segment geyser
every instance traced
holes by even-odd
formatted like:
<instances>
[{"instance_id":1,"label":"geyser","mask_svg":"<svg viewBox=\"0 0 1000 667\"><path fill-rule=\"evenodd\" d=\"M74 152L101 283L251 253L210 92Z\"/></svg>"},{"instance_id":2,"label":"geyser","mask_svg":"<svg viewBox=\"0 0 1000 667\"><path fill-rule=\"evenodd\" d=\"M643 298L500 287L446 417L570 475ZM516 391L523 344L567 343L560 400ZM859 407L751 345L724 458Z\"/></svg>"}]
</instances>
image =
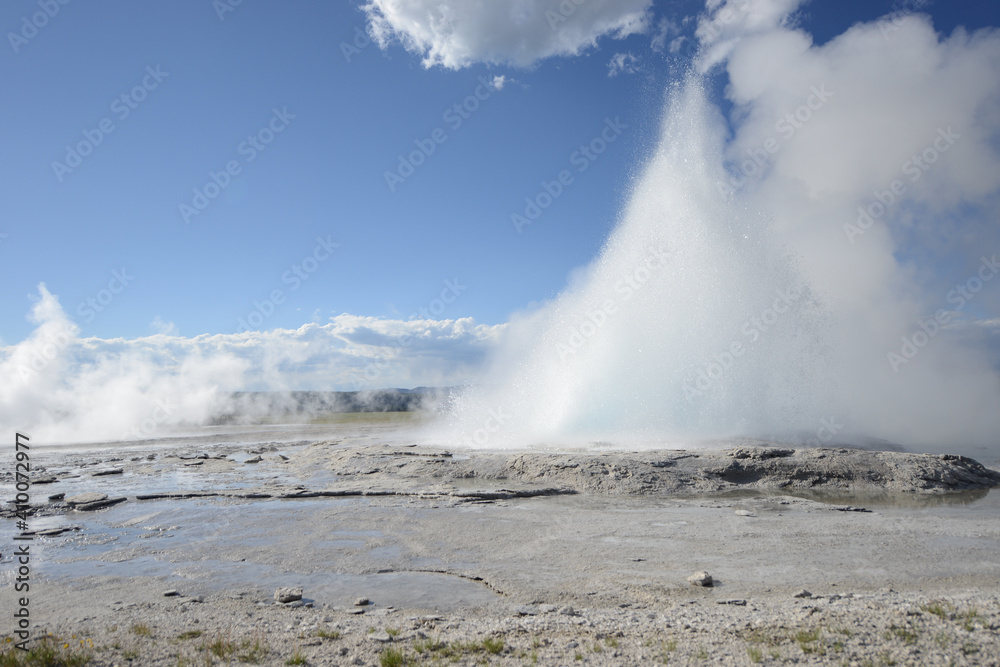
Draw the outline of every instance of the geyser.
<instances>
[{"instance_id":1,"label":"geyser","mask_svg":"<svg viewBox=\"0 0 1000 667\"><path fill-rule=\"evenodd\" d=\"M1000 94L1000 40L996 31L939 39L926 17L897 18L892 40L885 39L875 24L859 24L823 46L813 46L808 35L775 22L755 24L714 51L703 69L724 64L729 81L726 94L734 106L731 129L705 92L705 75L692 74L671 88L657 148L637 180L615 229L591 265L577 272L556 300L514 318L482 382L457 400L450 425L451 443L482 447L560 446L608 441L620 447L686 445L717 438L760 437L805 444L899 445L917 450L970 453L990 461L1000 456L1000 374L991 311L1000 281L986 281L1000 246L995 220L1000 190L996 104ZM851 235L858 213L878 200L879 217ZM915 173L913 155L926 166Z\"/></svg>"},{"instance_id":2,"label":"geyser","mask_svg":"<svg viewBox=\"0 0 1000 667\"><path fill-rule=\"evenodd\" d=\"M827 319L829 315L784 248L773 241L768 220L751 212L740 201L725 196L716 184L729 180L723 168L723 121L706 99L699 79L693 78L673 91L658 148L636 186L620 222L596 259L553 304L514 320L485 385L458 400L456 425L468 444L487 446L585 439L700 437L799 430L817 432L832 390Z\"/></svg>"}]
</instances>

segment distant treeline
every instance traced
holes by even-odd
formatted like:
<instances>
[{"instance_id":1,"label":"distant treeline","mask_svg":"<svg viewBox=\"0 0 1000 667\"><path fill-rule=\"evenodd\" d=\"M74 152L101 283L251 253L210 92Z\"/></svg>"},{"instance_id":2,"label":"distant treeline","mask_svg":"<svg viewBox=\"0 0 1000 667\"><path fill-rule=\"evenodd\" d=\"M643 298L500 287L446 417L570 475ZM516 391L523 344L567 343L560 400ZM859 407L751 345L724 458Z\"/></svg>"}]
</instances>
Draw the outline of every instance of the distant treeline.
<instances>
[{"instance_id":1,"label":"distant treeline","mask_svg":"<svg viewBox=\"0 0 1000 667\"><path fill-rule=\"evenodd\" d=\"M222 424L269 419L292 420L306 420L336 413L431 411L441 409L449 403L460 388L456 387L419 387L412 389L390 389L346 392L326 391L258 392L233 392L223 410L211 421L215 424Z\"/></svg>"}]
</instances>

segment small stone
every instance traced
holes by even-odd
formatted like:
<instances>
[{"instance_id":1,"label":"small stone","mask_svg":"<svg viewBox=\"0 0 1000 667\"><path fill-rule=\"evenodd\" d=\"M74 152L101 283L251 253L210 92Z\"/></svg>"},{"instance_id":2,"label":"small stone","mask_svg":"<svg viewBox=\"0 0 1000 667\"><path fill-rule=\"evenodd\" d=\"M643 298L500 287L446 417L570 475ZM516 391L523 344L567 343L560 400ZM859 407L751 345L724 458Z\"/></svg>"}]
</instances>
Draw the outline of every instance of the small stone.
<instances>
[{"instance_id":1,"label":"small stone","mask_svg":"<svg viewBox=\"0 0 1000 667\"><path fill-rule=\"evenodd\" d=\"M301 599L299 600L295 600L285 604L285 606L292 608L297 607L301 607L305 605L305 604Z\"/></svg>"},{"instance_id":2,"label":"small stone","mask_svg":"<svg viewBox=\"0 0 1000 667\"><path fill-rule=\"evenodd\" d=\"M569 605L565 605L558 609L558 613L564 615L572 616L576 615L576 611L573 607Z\"/></svg>"},{"instance_id":3,"label":"small stone","mask_svg":"<svg viewBox=\"0 0 1000 667\"><path fill-rule=\"evenodd\" d=\"M286 603L301 600L303 593L303 588L280 587L276 589L274 596L274 600L280 603Z\"/></svg>"},{"instance_id":4,"label":"small stone","mask_svg":"<svg viewBox=\"0 0 1000 667\"><path fill-rule=\"evenodd\" d=\"M71 496L65 499L65 502L69 504L86 504L101 501L107 499L109 495L95 492L87 492Z\"/></svg>"},{"instance_id":5,"label":"small stone","mask_svg":"<svg viewBox=\"0 0 1000 667\"><path fill-rule=\"evenodd\" d=\"M189 462L182 464L186 467L192 467L199 466L203 465L204 461L200 460L196 460L196 461Z\"/></svg>"},{"instance_id":6,"label":"small stone","mask_svg":"<svg viewBox=\"0 0 1000 667\"><path fill-rule=\"evenodd\" d=\"M383 631L372 634L371 637L373 640L384 643L392 641L392 637L387 632L383 630Z\"/></svg>"},{"instance_id":7,"label":"small stone","mask_svg":"<svg viewBox=\"0 0 1000 667\"><path fill-rule=\"evenodd\" d=\"M812 593L805 589L801 589L792 596L795 598L812 598Z\"/></svg>"},{"instance_id":8,"label":"small stone","mask_svg":"<svg viewBox=\"0 0 1000 667\"><path fill-rule=\"evenodd\" d=\"M365 613L365 609L363 608L353 608L346 610L346 612L345 613L353 615L360 615Z\"/></svg>"},{"instance_id":9,"label":"small stone","mask_svg":"<svg viewBox=\"0 0 1000 667\"><path fill-rule=\"evenodd\" d=\"M258 455L253 457L246 460L245 463L250 464L254 464L262 462L264 460Z\"/></svg>"},{"instance_id":10,"label":"small stone","mask_svg":"<svg viewBox=\"0 0 1000 667\"><path fill-rule=\"evenodd\" d=\"M170 597L179 596L179 591L176 589L169 589L165 591L164 590L163 595L165 597Z\"/></svg>"},{"instance_id":11,"label":"small stone","mask_svg":"<svg viewBox=\"0 0 1000 667\"><path fill-rule=\"evenodd\" d=\"M728 599L726 600L718 600L716 604L739 606L746 606L747 602L745 599Z\"/></svg>"},{"instance_id":12,"label":"small stone","mask_svg":"<svg viewBox=\"0 0 1000 667\"><path fill-rule=\"evenodd\" d=\"M65 493L59 493L48 496L48 500L51 501L56 501L63 500L65 497Z\"/></svg>"},{"instance_id":13,"label":"small stone","mask_svg":"<svg viewBox=\"0 0 1000 667\"><path fill-rule=\"evenodd\" d=\"M353 604L356 606L366 606L371 604L370 599L362 597L355 600Z\"/></svg>"},{"instance_id":14,"label":"small stone","mask_svg":"<svg viewBox=\"0 0 1000 667\"><path fill-rule=\"evenodd\" d=\"M757 515L756 513L748 510L740 509L735 510L735 514L739 516L750 517L756 517Z\"/></svg>"},{"instance_id":15,"label":"small stone","mask_svg":"<svg viewBox=\"0 0 1000 667\"><path fill-rule=\"evenodd\" d=\"M576 648L580 645L575 641L572 641L572 640L567 643L566 648L571 649Z\"/></svg>"},{"instance_id":16,"label":"small stone","mask_svg":"<svg viewBox=\"0 0 1000 667\"><path fill-rule=\"evenodd\" d=\"M92 477L96 477L114 475L123 474L123 468L114 468L111 469L99 471L92 473Z\"/></svg>"},{"instance_id":17,"label":"small stone","mask_svg":"<svg viewBox=\"0 0 1000 667\"><path fill-rule=\"evenodd\" d=\"M51 475L46 475L38 477L31 480L31 483L35 485L48 484L54 483L58 481L56 476Z\"/></svg>"},{"instance_id":18,"label":"small stone","mask_svg":"<svg viewBox=\"0 0 1000 667\"><path fill-rule=\"evenodd\" d=\"M698 571L687 577L687 581L694 586L709 587L713 587L713 579L710 574L705 571Z\"/></svg>"}]
</instances>

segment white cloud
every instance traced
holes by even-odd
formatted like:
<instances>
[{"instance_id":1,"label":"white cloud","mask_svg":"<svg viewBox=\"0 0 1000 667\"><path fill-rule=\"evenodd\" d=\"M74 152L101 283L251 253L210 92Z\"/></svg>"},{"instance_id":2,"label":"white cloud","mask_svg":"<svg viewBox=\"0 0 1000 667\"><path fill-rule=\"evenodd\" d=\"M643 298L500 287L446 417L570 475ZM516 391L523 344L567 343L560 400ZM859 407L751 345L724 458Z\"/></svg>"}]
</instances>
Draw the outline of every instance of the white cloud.
<instances>
[{"instance_id":1,"label":"white cloud","mask_svg":"<svg viewBox=\"0 0 1000 667\"><path fill-rule=\"evenodd\" d=\"M504 75L497 75L493 77L491 82L494 89L498 91L502 90L506 83L512 81Z\"/></svg>"},{"instance_id":2,"label":"white cloud","mask_svg":"<svg viewBox=\"0 0 1000 667\"><path fill-rule=\"evenodd\" d=\"M456 385L472 379L488 348L504 327L476 324L470 317L454 320L394 320L341 314L325 324L309 323L298 329L182 337L168 331L139 339L78 338L78 328L68 319L55 297L42 284L30 317L37 327L24 342L0 349L0 375L6 379L0 389L0 428L9 431L19 429L48 442L76 442L156 435L164 428L200 423L223 407L231 391L354 390L400 387Z\"/></svg>"},{"instance_id":3,"label":"white cloud","mask_svg":"<svg viewBox=\"0 0 1000 667\"><path fill-rule=\"evenodd\" d=\"M175 323L164 321L160 316L156 316L150 324L150 328L159 334L170 335L176 335L179 333Z\"/></svg>"},{"instance_id":4,"label":"white cloud","mask_svg":"<svg viewBox=\"0 0 1000 667\"><path fill-rule=\"evenodd\" d=\"M574 56L595 45L600 37L620 38L647 31L652 0L589 0L580 4L563 0L515 0L511 2L465 2L461 0L370 0L363 8L369 19L369 31L375 41L384 48L394 41L400 42L407 50L422 55L425 68L437 65L452 69L459 69L478 62L528 67L540 60L554 56Z\"/></svg>"},{"instance_id":5,"label":"white cloud","mask_svg":"<svg viewBox=\"0 0 1000 667\"><path fill-rule=\"evenodd\" d=\"M656 32L653 36L651 42L651 47L654 52L663 53L681 32L681 24L666 18L661 18L657 25ZM682 23L687 21L686 18Z\"/></svg>"},{"instance_id":6,"label":"white cloud","mask_svg":"<svg viewBox=\"0 0 1000 667\"><path fill-rule=\"evenodd\" d=\"M725 60L740 41L747 36L766 33L789 24L789 17L805 0L709 0L706 4L707 13L700 18L696 34L702 49L697 63L700 71L705 72L713 66Z\"/></svg>"},{"instance_id":7,"label":"white cloud","mask_svg":"<svg viewBox=\"0 0 1000 667\"><path fill-rule=\"evenodd\" d=\"M630 53L616 53L609 62L608 76L613 77L619 74L635 74L639 69L639 58Z\"/></svg>"}]
</instances>

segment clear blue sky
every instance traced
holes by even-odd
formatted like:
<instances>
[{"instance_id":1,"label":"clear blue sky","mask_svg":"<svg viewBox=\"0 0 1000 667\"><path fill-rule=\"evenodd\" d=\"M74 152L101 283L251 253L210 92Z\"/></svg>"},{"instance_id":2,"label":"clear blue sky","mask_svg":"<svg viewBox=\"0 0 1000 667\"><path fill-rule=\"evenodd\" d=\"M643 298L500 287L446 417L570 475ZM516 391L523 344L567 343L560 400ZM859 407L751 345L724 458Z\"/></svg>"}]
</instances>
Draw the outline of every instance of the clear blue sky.
<instances>
[{"instance_id":1,"label":"clear blue sky","mask_svg":"<svg viewBox=\"0 0 1000 667\"><path fill-rule=\"evenodd\" d=\"M67 3L35 34L22 23L42 10L37 0L11 0L0 6L4 43L0 49L0 129L4 154L0 167L0 234L0 341L9 345L22 340L33 328L25 318L39 282L44 282L85 336L136 338L154 333L153 320L175 324L179 334L230 333L276 288L284 298L260 329L293 328L342 313L405 319L437 298L450 278L468 286L440 317L473 317L479 323L497 324L533 301L552 297L564 286L569 272L593 258L609 230L656 134L666 85L677 72L677 57L651 47L650 32L618 40L604 37L577 57L549 57L531 67L475 64L458 70L422 66L420 57L394 43L384 50L371 43L345 58L343 44L354 40L367 21L357 2L244 2L221 17L211 1ZM509 216L570 164L572 152L598 135L609 117L627 127L531 226L516 234ZM890 3L816 0L806 6L800 22L820 42L893 9ZM938 31L997 23L997 3L964 1L927 4ZM440 127L447 139L392 193L383 174ZM178 210L232 160L240 168L227 187L187 224ZM114 128L69 174L52 166L103 123ZM457 128L444 112L499 75L506 78ZM319 237L341 244L298 288L288 272L313 253ZM254 160L243 142L267 126L276 108L295 115ZM670 19L691 35L694 25L680 22L702 9L698 3L657 2L653 20ZM100 313L81 303L98 298L124 267L128 284ZM638 72L609 76L609 62L617 52L638 56ZM120 98L145 82L148 87L130 109ZM146 68L166 73L158 84Z\"/></svg>"}]
</instances>

